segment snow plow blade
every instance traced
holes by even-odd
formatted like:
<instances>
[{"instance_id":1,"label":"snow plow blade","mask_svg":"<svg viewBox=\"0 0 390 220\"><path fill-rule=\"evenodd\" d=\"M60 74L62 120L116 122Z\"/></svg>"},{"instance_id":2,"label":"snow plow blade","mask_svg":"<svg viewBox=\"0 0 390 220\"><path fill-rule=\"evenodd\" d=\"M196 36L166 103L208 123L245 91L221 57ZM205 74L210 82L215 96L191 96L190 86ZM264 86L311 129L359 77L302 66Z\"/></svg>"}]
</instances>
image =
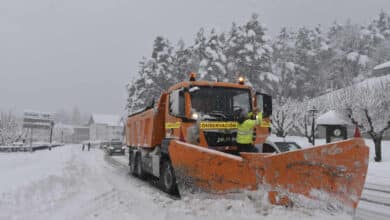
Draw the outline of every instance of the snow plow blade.
<instances>
[{"instance_id":1,"label":"snow plow blade","mask_svg":"<svg viewBox=\"0 0 390 220\"><path fill-rule=\"evenodd\" d=\"M241 153L241 156L236 156L175 140L171 141L169 145L169 154L176 174L178 185L188 187L199 190L214 193L225 193L243 190L252 190L265 189L268 193L268 200L273 204L286 205L295 203L294 199L304 197L331 203L337 202L344 207L356 209L364 186L368 165L368 157L369 151L363 139L355 138L349 140L337 142L300 150L277 154L249 153Z\"/></svg>"}]
</instances>

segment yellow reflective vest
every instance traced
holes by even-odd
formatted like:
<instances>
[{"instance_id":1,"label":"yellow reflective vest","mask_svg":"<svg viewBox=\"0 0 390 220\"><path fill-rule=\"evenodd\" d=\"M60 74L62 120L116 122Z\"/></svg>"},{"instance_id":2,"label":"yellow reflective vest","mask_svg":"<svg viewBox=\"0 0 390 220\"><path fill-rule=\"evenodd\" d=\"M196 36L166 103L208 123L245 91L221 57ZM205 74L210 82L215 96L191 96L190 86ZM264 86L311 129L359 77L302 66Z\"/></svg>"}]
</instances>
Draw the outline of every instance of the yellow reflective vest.
<instances>
[{"instance_id":1,"label":"yellow reflective vest","mask_svg":"<svg viewBox=\"0 0 390 220\"><path fill-rule=\"evenodd\" d=\"M239 124L238 123L237 132L236 142L240 144L251 144L253 141L253 129L255 126L260 124L262 120L262 112L259 112L255 120L249 119L245 120L243 123Z\"/></svg>"}]
</instances>

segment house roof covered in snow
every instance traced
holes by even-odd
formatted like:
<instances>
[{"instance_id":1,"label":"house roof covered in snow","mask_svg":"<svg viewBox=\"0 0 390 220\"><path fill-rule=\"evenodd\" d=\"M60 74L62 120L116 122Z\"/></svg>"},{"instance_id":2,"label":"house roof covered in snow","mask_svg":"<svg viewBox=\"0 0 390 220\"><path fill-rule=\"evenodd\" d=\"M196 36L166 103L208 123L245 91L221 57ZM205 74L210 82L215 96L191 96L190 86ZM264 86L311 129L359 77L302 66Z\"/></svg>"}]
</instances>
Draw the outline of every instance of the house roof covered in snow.
<instances>
[{"instance_id":1,"label":"house roof covered in snow","mask_svg":"<svg viewBox=\"0 0 390 220\"><path fill-rule=\"evenodd\" d=\"M374 67L374 70L381 70L387 68L385 69L390 68L390 61L387 62L383 63L378 65Z\"/></svg>"},{"instance_id":2,"label":"house roof covered in snow","mask_svg":"<svg viewBox=\"0 0 390 220\"><path fill-rule=\"evenodd\" d=\"M317 124L320 125L346 125L350 124L341 114L334 110L332 110L322 115L317 118Z\"/></svg>"},{"instance_id":3,"label":"house roof covered in snow","mask_svg":"<svg viewBox=\"0 0 390 220\"><path fill-rule=\"evenodd\" d=\"M98 114L97 114L92 114L89 122L89 126L91 124L105 124L109 126L122 126L121 121L121 116L117 115Z\"/></svg>"}]
</instances>

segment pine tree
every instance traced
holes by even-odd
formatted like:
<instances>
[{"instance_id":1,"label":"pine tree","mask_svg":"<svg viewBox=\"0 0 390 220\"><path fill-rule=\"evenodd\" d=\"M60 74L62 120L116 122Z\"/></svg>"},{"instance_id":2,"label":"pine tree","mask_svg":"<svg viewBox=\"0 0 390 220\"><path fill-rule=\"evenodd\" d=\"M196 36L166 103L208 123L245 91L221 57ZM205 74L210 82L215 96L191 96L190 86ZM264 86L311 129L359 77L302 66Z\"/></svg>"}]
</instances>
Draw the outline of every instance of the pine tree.
<instances>
[{"instance_id":1,"label":"pine tree","mask_svg":"<svg viewBox=\"0 0 390 220\"><path fill-rule=\"evenodd\" d=\"M149 59L144 58L140 63L140 70L136 79L130 84L128 84L129 95L127 109L131 112L137 111L147 106L155 100L158 99L161 93L166 90L177 81L174 69L174 61L173 48L170 44L169 41L158 35L154 41L153 49L151 58Z\"/></svg>"},{"instance_id":2,"label":"pine tree","mask_svg":"<svg viewBox=\"0 0 390 220\"><path fill-rule=\"evenodd\" d=\"M204 56L201 61L200 70L203 80L216 81L220 80L226 76L227 72L226 67L226 57L224 53L224 39L225 39L223 35L218 35L214 29L211 30L210 36L205 45L204 52Z\"/></svg>"},{"instance_id":3,"label":"pine tree","mask_svg":"<svg viewBox=\"0 0 390 220\"><path fill-rule=\"evenodd\" d=\"M239 27L237 31L237 37L235 40L233 48L230 49L234 58L229 60L234 60L234 68L238 73L243 75L248 79L248 83L257 88L259 88L265 92L272 93L274 89L273 83L278 81L278 78L272 73L271 62L272 53L273 51L268 38L265 34L266 29L263 26L259 21L257 15L253 14L251 19L244 25ZM229 43L233 42L231 39Z\"/></svg>"},{"instance_id":4,"label":"pine tree","mask_svg":"<svg viewBox=\"0 0 390 220\"><path fill-rule=\"evenodd\" d=\"M294 76L298 66L293 62L294 52L294 46L293 48L294 40L294 33L289 32L286 28L282 28L282 29L272 45L273 49L272 66L272 72L278 77L279 81L279 85L277 88L276 94L283 97L297 97L296 90L296 81Z\"/></svg>"},{"instance_id":5,"label":"pine tree","mask_svg":"<svg viewBox=\"0 0 390 220\"><path fill-rule=\"evenodd\" d=\"M185 47L184 41L180 40L177 44L176 48L178 48L174 51L173 64L173 74L176 78L178 82L187 80L188 78L188 74L191 72L196 72L197 65L194 61L193 57L193 53L190 49Z\"/></svg>"},{"instance_id":6,"label":"pine tree","mask_svg":"<svg viewBox=\"0 0 390 220\"><path fill-rule=\"evenodd\" d=\"M189 72L198 72L198 79L226 81L234 81L240 76L245 76L248 84L253 86L256 90L268 93L275 96L279 95L301 100L319 95L354 84L371 76L372 68L376 65L390 60L390 17L386 12L381 12L378 17L366 25L357 26L348 22L341 24L334 23L327 31L319 26L312 28L303 27L294 32L284 28L273 41L266 34L266 30L255 13L243 26L233 23L229 31L218 33L214 30L207 34L202 27L196 34L194 43L186 47L183 42L179 42L175 47L171 46L168 40L162 37L157 37L154 42L151 58L143 58L137 75L128 86L129 93L128 108L139 109L155 98L171 85L179 81L187 80Z\"/></svg>"}]
</instances>

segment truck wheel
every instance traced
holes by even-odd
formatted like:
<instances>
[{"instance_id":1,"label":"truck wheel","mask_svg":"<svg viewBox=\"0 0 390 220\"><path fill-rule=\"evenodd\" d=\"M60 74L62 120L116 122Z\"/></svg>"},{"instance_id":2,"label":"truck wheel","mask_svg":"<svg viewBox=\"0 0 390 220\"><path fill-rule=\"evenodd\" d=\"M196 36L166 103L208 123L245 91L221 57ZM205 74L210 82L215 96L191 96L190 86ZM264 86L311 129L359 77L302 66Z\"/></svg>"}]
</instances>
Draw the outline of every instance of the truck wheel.
<instances>
[{"instance_id":1,"label":"truck wheel","mask_svg":"<svg viewBox=\"0 0 390 220\"><path fill-rule=\"evenodd\" d=\"M136 175L136 171L135 166L136 168L135 159L134 153L135 152L131 151L129 153L129 160L130 174L134 175L135 177Z\"/></svg>"},{"instance_id":2,"label":"truck wheel","mask_svg":"<svg viewBox=\"0 0 390 220\"><path fill-rule=\"evenodd\" d=\"M136 175L141 179L145 179L145 173L142 168L142 159L140 154L136 154L135 159L135 163L136 161L135 166L136 164L135 169Z\"/></svg>"},{"instance_id":3,"label":"truck wheel","mask_svg":"<svg viewBox=\"0 0 390 220\"><path fill-rule=\"evenodd\" d=\"M161 168L160 177L160 184L163 190L164 191L170 194L177 194L178 190L177 189L176 179L174 171L170 162L168 161L164 161Z\"/></svg>"}]
</instances>

